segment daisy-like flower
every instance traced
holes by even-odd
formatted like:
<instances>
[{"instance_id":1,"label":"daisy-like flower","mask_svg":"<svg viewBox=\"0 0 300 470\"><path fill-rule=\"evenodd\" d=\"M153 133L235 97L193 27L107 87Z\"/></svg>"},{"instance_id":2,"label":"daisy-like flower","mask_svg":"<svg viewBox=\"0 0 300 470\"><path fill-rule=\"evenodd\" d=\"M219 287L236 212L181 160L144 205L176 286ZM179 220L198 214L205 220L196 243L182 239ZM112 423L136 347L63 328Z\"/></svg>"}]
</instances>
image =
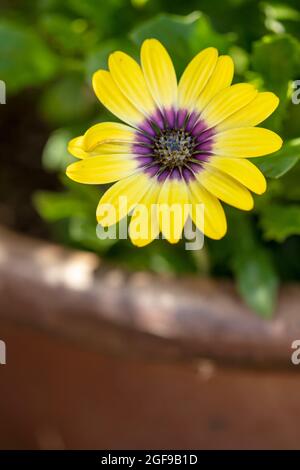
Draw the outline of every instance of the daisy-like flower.
<instances>
[{"instance_id":1,"label":"daisy-like flower","mask_svg":"<svg viewBox=\"0 0 300 470\"><path fill-rule=\"evenodd\" d=\"M112 113L127 124L108 122L93 125L85 134L74 139L69 144L69 152L81 160L67 167L67 175L77 182L91 184L105 184L115 182L103 195L97 209L97 221L104 226L111 226L133 210L129 231L132 242L140 247L148 244L162 232L165 238L173 244L181 238L183 228L188 216L210 238L219 239L225 235L227 229L225 213L219 200L243 210L250 210L254 206L251 191L260 195L266 190L265 176L247 158L257 157L277 151L282 145L282 139L272 131L256 126L270 115L277 107L279 100L273 93L257 91L253 85L245 83L231 85L234 68L232 60L229 56L218 56L218 51L212 47L203 50L189 63L178 83L172 62L164 46L156 39L144 40L141 49L141 65L125 53L117 51L109 56L109 71L99 70L93 75L93 88L101 103ZM204 204L204 224L196 209L198 204ZM180 208L179 212L160 212L160 207L173 207ZM116 209L108 214L102 208L110 205ZM137 224L143 230L136 230Z\"/></svg>"}]
</instances>

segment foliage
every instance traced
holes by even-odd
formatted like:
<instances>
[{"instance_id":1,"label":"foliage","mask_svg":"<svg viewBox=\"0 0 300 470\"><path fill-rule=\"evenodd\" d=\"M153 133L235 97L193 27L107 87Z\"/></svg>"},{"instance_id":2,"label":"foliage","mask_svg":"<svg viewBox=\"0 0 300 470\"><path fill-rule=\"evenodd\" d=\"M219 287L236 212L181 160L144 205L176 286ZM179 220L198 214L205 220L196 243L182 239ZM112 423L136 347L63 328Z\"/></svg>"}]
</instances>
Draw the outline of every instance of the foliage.
<instances>
[{"instance_id":1,"label":"foliage","mask_svg":"<svg viewBox=\"0 0 300 470\"><path fill-rule=\"evenodd\" d=\"M236 65L236 80L252 81L261 89L272 90L280 96L281 102L278 111L266 122L266 126L279 132L285 140L284 148L272 156L254 160L269 179L269 189L265 195L257 199L254 212L245 214L226 207L229 226L228 236L220 241L207 240L205 250L201 254L183 250L183 245L169 246L162 240L142 249L135 249L126 240L116 241L99 240L96 236L95 207L103 189L71 183L65 177L59 176L61 190L57 192L39 190L33 197L34 204L41 217L51 225L53 237L64 243L94 251L132 269L145 269L172 273L193 272L202 275L209 271L211 275L231 275L235 277L239 291L249 306L265 317L269 317L274 310L277 289L280 279L300 279L300 270L295 268L295 261L300 253L300 161L300 107L291 103L292 80L300 79L300 12L298 0L273 1L239 0L208 0L183 2L179 0L65 0L34 0L27 2L3 1L0 25L0 78L7 83L9 94L24 93L33 87L37 92L36 105L41 119L48 125L50 132L42 157L45 171L52 172L54 177L62 174L66 165L72 160L66 150L66 141L87 129L90 124L107 119L108 115L93 96L90 80L93 72L106 64L109 53L117 49L125 50L137 57L139 46L145 37L157 37L169 48L179 74L196 52L209 45L215 46L223 53L231 53Z\"/></svg>"}]
</instances>

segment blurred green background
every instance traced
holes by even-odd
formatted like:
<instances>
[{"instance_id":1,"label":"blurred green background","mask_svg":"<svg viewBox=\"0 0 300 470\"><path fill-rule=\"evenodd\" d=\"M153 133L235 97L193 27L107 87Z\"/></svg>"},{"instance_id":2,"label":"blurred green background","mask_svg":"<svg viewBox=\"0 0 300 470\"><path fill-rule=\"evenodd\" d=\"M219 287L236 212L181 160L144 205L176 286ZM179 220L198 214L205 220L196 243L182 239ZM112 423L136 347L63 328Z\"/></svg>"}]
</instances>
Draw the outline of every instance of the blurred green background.
<instances>
[{"instance_id":1,"label":"blurred green background","mask_svg":"<svg viewBox=\"0 0 300 470\"><path fill-rule=\"evenodd\" d=\"M292 104L293 80L300 79L300 1L209 0L69 0L0 0L0 77L7 85L7 105L0 106L1 116L0 221L18 230L52 239L67 245L92 251L130 269L141 269L178 274L191 273L197 276L233 276L244 299L258 314L268 317L273 314L279 282L300 279L300 162L300 105ZM185 251L183 243L173 246L159 239L144 249L134 248L129 241L99 240L96 236L95 208L104 188L73 183L64 176L65 166L73 160L66 150L68 140L84 132L91 124L112 119L94 96L91 87L91 76L95 70L105 67L110 52L120 49L138 58L140 44L146 37L155 37L161 40L172 55L178 74L197 52L206 46L216 46L221 53L229 53L235 61L235 80L254 82L258 88L273 91L281 98L280 107L264 125L280 133L286 143L278 154L254 160L269 179L268 193L256 199L255 210L251 213L245 213L226 207L229 229L227 236L221 241L206 240L204 249L200 251Z\"/></svg>"}]
</instances>

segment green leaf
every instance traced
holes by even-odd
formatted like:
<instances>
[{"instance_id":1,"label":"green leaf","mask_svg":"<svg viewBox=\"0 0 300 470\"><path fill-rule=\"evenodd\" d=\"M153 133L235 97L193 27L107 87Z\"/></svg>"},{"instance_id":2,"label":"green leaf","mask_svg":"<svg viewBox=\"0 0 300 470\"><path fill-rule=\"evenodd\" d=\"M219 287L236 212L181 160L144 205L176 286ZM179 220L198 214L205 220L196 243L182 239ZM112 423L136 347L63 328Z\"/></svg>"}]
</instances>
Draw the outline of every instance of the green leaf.
<instances>
[{"instance_id":1,"label":"green leaf","mask_svg":"<svg viewBox=\"0 0 300 470\"><path fill-rule=\"evenodd\" d=\"M299 21L300 19L300 12L290 6L282 4L274 5L268 2L267 2L262 5L267 18L271 18L277 20L283 20Z\"/></svg>"},{"instance_id":2,"label":"green leaf","mask_svg":"<svg viewBox=\"0 0 300 470\"><path fill-rule=\"evenodd\" d=\"M67 4L74 14L76 18L83 18L88 21L90 26L96 28L89 31L96 37L99 42L108 38L119 36L124 37L131 26L134 18L136 22L136 18L135 10L130 4L129 0L77 0L67 0ZM155 10L159 9L158 4Z\"/></svg>"},{"instance_id":3,"label":"green leaf","mask_svg":"<svg viewBox=\"0 0 300 470\"><path fill-rule=\"evenodd\" d=\"M266 87L275 92L281 93L283 88L285 89L288 83L293 77L299 65L299 61L300 45L297 39L288 34L283 34L279 35L271 35L265 36L260 40L254 43L252 57L252 64L255 71L260 73L264 79Z\"/></svg>"},{"instance_id":4,"label":"green leaf","mask_svg":"<svg viewBox=\"0 0 300 470\"><path fill-rule=\"evenodd\" d=\"M84 200L88 204L94 209L98 203L100 198L104 191L103 186L89 185L81 184L70 179L64 173L59 175L59 179L63 186L70 192L81 200Z\"/></svg>"},{"instance_id":5,"label":"green leaf","mask_svg":"<svg viewBox=\"0 0 300 470\"><path fill-rule=\"evenodd\" d=\"M262 248L257 248L253 251L241 252L235 260L234 267L238 290L248 305L261 316L267 318L271 317L276 303L278 283L278 278L269 253Z\"/></svg>"},{"instance_id":6,"label":"green leaf","mask_svg":"<svg viewBox=\"0 0 300 470\"><path fill-rule=\"evenodd\" d=\"M285 143L282 148L277 152L269 156L262 157L255 159L254 163L258 166L265 175L266 176L272 178L278 178L282 176L290 170L298 161L300 157L300 138L296 138L298 139L293 139Z\"/></svg>"},{"instance_id":7,"label":"green leaf","mask_svg":"<svg viewBox=\"0 0 300 470\"><path fill-rule=\"evenodd\" d=\"M44 168L48 170L55 171L65 171L67 165L73 162L74 158L68 153L67 148L68 143L71 139L73 137L70 131L63 129L58 129L51 134L44 148L42 155L42 160Z\"/></svg>"},{"instance_id":8,"label":"green leaf","mask_svg":"<svg viewBox=\"0 0 300 470\"><path fill-rule=\"evenodd\" d=\"M51 124L57 126L64 126L73 124L79 122L85 121L91 116L94 109L97 105L97 103L90 87L85 84L84 79L81 74L71 74L73 75L65 76L48 88L42 96L40 106L41 112L45 119Z\"/></svg>"},{"instance_id":9,"label":"green leaf","mask_svg":"<svg viewBox=\"0 0 300 470\"><path fill-rule=\"evenodd\" d=\"M166 46L177 68L180 72L191 58L202 49L209 46L215 46L222 52L227 52L230 45L233 39L233 35L221 35L214 30L208 18L202 12L195 12L185 16L181 16L166 14L161 14L154 18L144 23L133 30L130 36L139 47L143 41L148 38L157 38Z\"/></svg>"},{"instance_id":10,"label":"green leaf","mask_svg":"<svg viewBox=\"0 0 300 470\"><path fill-rule=\"evenodd\" d=\"M234 62L234 66L235 74L241 75L242 76L248 70L249 62L249 56L247 52L243 49L235 45L234 44L231 48L230 46L229 54L233 60Z\"/></svg>"},{"instance_id":11,"label":"green leaf","mask_svg":"<svg viewBox=\"0 0 300 470\"><path fill-rule=\"evenodd\" d=\"M85 60L85 65L86 79L87 83L91 83L93 73L100 69L107 69L108 59L109 55L113 52L117 50L121 50L131 55L135 55L137 53L137 49L132 44L132 43L125 39L122 42L118 39L113 39L108 41L101 43L101 45L91 49L88 53Z\"/></svg>"},{"instance_id":12,"label":"green leaf","mask_svg":"<svg viewBox=\"0 0 300 470\"><path fill-rule=\"evenodd\" d=\"M42 40L35 32L33 28L30 29L22 24L15 24L6 20L0 20L0 78L6 82L8 91L14 93L26 87L38 85L43 82L53 77L57 70L58 61L56 57Z\"/></svg>"},{"instance_id":13,"label":"green leaf","mask_svg":"<svg viewBox=\"0 0 300 470\"><path fill-rule=\"evenodd\" d=\"M86 31L88 27L87 21L81 18L75 20L62 15L58 13L53 13L40 16L39 26L42 32L48 36L55 47L57 49L65 54L79 53L90 47L94 42L91 37Z\"/></svg>"},{"instance_id":14,"label":"green leaf","mask_svg":"<svg viewBox=\"0 0 300 470\"><path fill-rule=\"evenodd\" d=\"M300 205L273 204L268 206L262 211L260 221L264 236L268 240L273 240L278 242L282 242L286 240L286 238L292 235L300 235Z\"/></svg>"},{"instance_id":15,"label":"green leaf","mask_svg":"<svg viewBox=\"0 0 300 470\"><path fill-rule=\"evenodd\" d=\"M64 192L62 193L58 193L47 191L39 191L34 194L34 204L40 216L47 221L52 222L56 221L76 215L80 214L84 215L87 209L86 203L80 199L75 197L73 194Z\"/></svg>"},{"instance_id":16,"label":"green leaf","mask_svg":"<svg viewBox=\"0 0 300 470\"><path fill-rule=\"evenodd\" d=\"M229 227L228 238L229 247L231 251L231 264L238 289L246 304L262 317L270 318L274 310L277 297L278 277L271 255L264 246L256 238L254 229L250 217L234 210L228 210L228 223Z\"/></svg>"},{"instance_id":17,"label":"green leaf","mask_svg":"<svg viewBox=\"0 0 300 470\"><path fill-rule=\"evenodd\" d=\"M261 5L264 11L265 15L265 24L266 28L275 33L281 33L286 30L287 22L292 22L297 23L300 19L300 12L289 6L281 4L277 5L273 5L270 3L264 3Z\"/></svg>"},{"instance_id":18,"label":"green leaf","mask_svg":"<svg viewBox=\"0 0 300 470\"><path fill-rule=\"evenodd\" d=\"M57 236L58 240L66 244L79 247L90 250L103 254L105 252L119 240L115 239L98 239L96 231L97 225L95 214L95 205L90 204L90 201L70 192L57 193L48 191L40 191L35 193L33 200L36 209L41 217L48 222L53 224L54 232Z\"/></svg>"},{"instance_id":19,"label":"green leaf","mask_svg":"<svg viewBox=\"0 0 300 470\"><path fill-rule=\"evenodd\" d=\"M94 251L102 254L108 250L109 248L118 243L118 239L114 239L110 238L102 239L97 238L96 230L97 228L97 224L94 216L93 218L88 212L84 215L80 216L72 217L69 222L69 235L72 242L86 249Z\"/></svg>"},{"instance_id":20,"label":"green leaf","mask_svg":"<svg viewBox=\"0 0 300 470\"><path fill-rule=\"evenodd\" d=\"M283 176L280 180L276 181L281 183L280 200L284 201L293 202L300 202L300 187L299 183L300 177L300 165L298 160L292 171Z\"/></svg>"},{"instance_id":21,"label":"green leaf","mask_svg":"<svg viewBox=\"0 0 300 470\"><path fill-rule=\"evenodd\" d=\"M112 253L109 255L114 256L114 260L128 269L133 270L148 270L159 273L173 273L180 274L194 272L198 272L193 259L184 249L184 245L181 243L175 246L170 244L164 240L155 240L150 244L142 248L138 249L128 240L121 240L114 248Z\"/></svg>"},{"instance_id":22,"label":"green leaf","mask_svg":"<svg viewBox=\"0 0 300 470\"><path fill-rule=\"evenodd\" d=\"M234 33L220 34L214 29L210 20L207 16L202 13L198 12L198 17L195 22L193 30L190 37L189 44L193 55L199 52L201 49L212 46L217 48L220 53L228 53L229 48L236 38L236 36Z\"/></svg>"},{"instance_id":23,"label":"green leaf","mask_svg":"<svg viewBox=\"0 0 300 470\"><path fill-rule=\"evenodd\" d=\"M268 126L277 130L281 128L282 122L286 114L286 109L288 102L288 93L289 83L295 76L299 68L300 60L300 44L297 39L288 34L266 35L260 40L254 43L252 55L252 63L254 71L260 74L264 81L264 88L277 94L280 99L280 104L277 110L268 120Z\"/></svg>"}]
</instances>

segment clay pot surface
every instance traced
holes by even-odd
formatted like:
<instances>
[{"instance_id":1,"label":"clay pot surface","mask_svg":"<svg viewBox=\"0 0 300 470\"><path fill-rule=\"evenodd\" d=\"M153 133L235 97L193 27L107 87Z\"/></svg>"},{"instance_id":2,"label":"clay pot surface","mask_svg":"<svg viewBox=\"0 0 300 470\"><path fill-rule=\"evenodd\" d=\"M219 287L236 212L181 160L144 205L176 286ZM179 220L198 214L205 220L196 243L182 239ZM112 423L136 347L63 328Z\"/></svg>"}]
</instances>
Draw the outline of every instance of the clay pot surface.
<instances>
[{"instance_id":1,"label":"clay pot surface","mask_svg":"<svg viewBox=\"0 0 300 470\"><path fill-rule=\"evenodd\" d=\"M0 365L0 448L123 448L170 449L265 448L299 448L299 368L291 363L292 342L300 337L300 286L285 285L280 292L278 311L272 321L258 318L244 306L231 283L197 278L176 278L143 273L128 273L114 266L108 266L92 254L74 251L44 242L24 237L0 228L0 338L6 342L7 365Z\"/></svg>"}]
</instances>

